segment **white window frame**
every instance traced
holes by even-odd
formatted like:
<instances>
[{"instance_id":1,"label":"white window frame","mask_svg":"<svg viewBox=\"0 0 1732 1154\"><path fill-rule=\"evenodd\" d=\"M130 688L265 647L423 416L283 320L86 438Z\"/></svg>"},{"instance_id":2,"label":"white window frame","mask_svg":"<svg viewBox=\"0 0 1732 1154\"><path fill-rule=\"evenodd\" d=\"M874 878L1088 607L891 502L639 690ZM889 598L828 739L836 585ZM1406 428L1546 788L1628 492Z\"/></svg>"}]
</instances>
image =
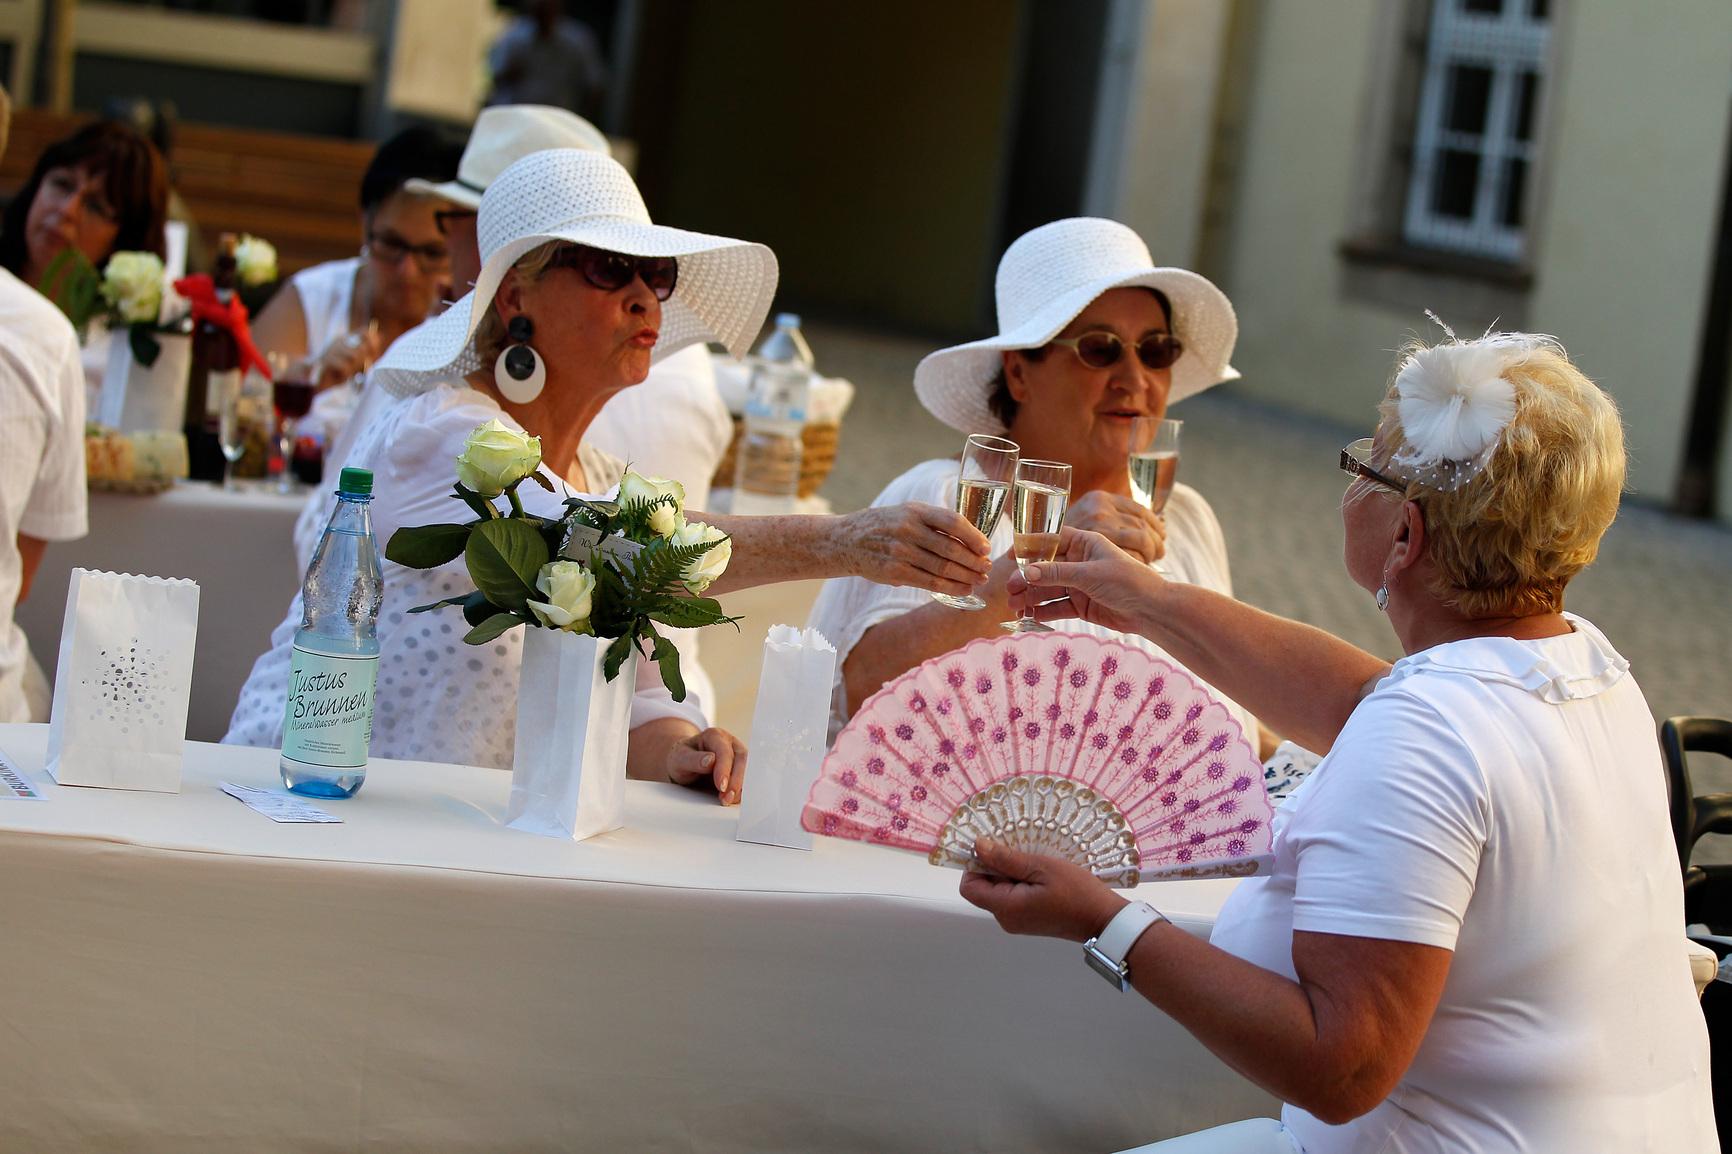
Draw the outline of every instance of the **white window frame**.
<instances>
[{"instance_id":1,"label":"white window frame","mask_svg":"<svg viewBox=\"0 0 1732 1154\"><path fill-rule=\"evenodd\" d=\"M1518 262L1524 258L1548 95L1548 46L1562 0L1551 0L1548 18L1540 22L1529 17L1533 0L1505 0L1500 16L1465 11L1463 0L1434 0L1414 143L1414 159L1408 190L1403 234L1410 244L1501 261ZM1471 220L1439 214L1432 210L1433 183L1445 149L1476 151L1481 157ZM1492 73L1484 135L1461 133L1445 127L1451 68L1460 65L1488 68ZM1507 162L1518 158L1526 163L1521 227L1509 227L1498 218ZM1513 118L1522 73L1537 74L1536 106L1527 141L1515 140Z\"/></svg>"}]
</instances>

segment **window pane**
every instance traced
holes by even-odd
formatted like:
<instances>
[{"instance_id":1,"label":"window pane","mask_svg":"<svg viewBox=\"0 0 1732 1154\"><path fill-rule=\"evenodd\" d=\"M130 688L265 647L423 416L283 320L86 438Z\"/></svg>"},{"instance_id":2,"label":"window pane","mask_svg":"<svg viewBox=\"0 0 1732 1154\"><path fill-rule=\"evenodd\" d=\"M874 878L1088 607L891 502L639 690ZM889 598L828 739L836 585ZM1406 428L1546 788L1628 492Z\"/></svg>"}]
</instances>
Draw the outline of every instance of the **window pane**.
<instances>
[{"instance_id":1,"label":"window pane","mask_svg":"<svg viewBox=\"0 0 1732 1154\"><path fill-rule=\"evenodd\" d=\"M1508 158L1505 162L1498 217L1500 223L1507 228L1521 228L1523 221L1523 202L1528 166L1527 161L1519 158Z\"/></svg>"},{"instance_id":2,"label":"window pane","mask_svg":"<svg viewBox=\"0 0 1732 1154\"><path fill-rule=\"evenodd\" d=\"M1511 135L1516 141L1528 142L1533 139L1532 132L1538 99L1539 77L1536 72L1530 70L1519 73Z\"/></svg>"},{"instance_id":3,"label":"window pane","mask_svg":"<svg viewBox=\"0 0 1732 1154\"><path fill-rule=\"evenodd\" d=\"M1477 152L1455 149L1444 149L1439 152L1433 188L1432 211L1435 215L1452 217L1469 220L1473 217L1475 196L1481 163L1481 156Z\"/></svg>"},{"instance_id":4,"label":"window pane","mask_svg":"<svg viewBox=\"0 0 1732 1154\"><path fill-rule=\"evenodd\" d=\"M1503 8L1503 0L1461 0L1461 9L1467 13L1491 15L1501 15Z\"/></svg>"},{"instance_id":5,"label":"window pane","mask_svg":"<svg viewBox=\"0 0 1732 1154\"><path fill-rule=\"evenodd\" d=\"M1481 136L1485 132L1493 72L1487 67L1457 64L1450 67L1445 125L1448 130Z\"/></svg>"}]
</instances>

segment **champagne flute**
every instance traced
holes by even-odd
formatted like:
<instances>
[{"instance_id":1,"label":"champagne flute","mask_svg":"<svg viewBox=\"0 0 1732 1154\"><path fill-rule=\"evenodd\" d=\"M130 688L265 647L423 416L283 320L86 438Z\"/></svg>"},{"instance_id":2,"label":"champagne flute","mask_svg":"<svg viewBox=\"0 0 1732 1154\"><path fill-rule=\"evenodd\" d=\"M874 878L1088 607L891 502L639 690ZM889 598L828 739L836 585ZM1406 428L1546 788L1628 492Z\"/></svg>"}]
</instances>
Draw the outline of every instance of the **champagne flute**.
<instances>
[{"instance_id":1,"label":"champagne flute","mask_svg":"<svg viewBox=\"0 0 1732 1154\"><path fill-rule=\"evenodd\" d=\"M246 452L246 438L240 411L244 391L243 378L232 381L225 389L220 401L219 444L225 463L222 486L223 490L234 491L236 487L233 469Z\"/></svg>"},{"instance_id":2,"label":"champagne flute","mask_svg":"<svg viewBox=\"0 0 1732 1154\"><path fill-rule=\"evenodd\" d=\"M1011 490L1021 450L1016 443L1002 438L980 434L973 434L967 437L961 459L955 503L956 511L990 539ZM933 592L932 599L957 609L978 610L986 608L986 602L972 592L961 597Z\"/></svg>"},{"instance_id":3,"label":"champagne flute","mask_svg":"<svg viewBox=\"0 0 1732 1154\"><path fill-rule=\"evenodd\" d=\"M1016 468L1012 514L1014 533L1014 555L1020 571L1026 571L1027 565L1048 562L1055 558L1071 488L1071 465L1052 461L1020 460ZM1015 633L1051 631L1049 627L1036 621L1029 607L1018 619L1002 623L1002 629Z\"/></svg>"},{"instance_id":4,"label":"champagne flute","mask_svg":"<svg viewBox=\"0 0 1732 1154\"><path fill-rule=\"evenodd\" d=\"M1180 438L1183 420L1138 417L1133 422L1129 468L1132 493L1134 498L1152 513L1159 514L1163 511L1175 485L1180 453ZM1172 575L1162 561L1155 561L1153 568L1164 576Z\"/></svg>"}]
</instances>

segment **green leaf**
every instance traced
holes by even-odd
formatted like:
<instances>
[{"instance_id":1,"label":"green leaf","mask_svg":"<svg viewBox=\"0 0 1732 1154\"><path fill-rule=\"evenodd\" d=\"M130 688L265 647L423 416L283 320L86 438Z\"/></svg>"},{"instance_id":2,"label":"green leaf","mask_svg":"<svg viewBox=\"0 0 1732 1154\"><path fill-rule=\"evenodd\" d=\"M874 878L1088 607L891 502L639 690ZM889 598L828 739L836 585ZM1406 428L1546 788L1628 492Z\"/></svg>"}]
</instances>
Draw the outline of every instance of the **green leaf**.
<instances>
[{"instance_id":1,"label":"green leaf","mask_svg":"<svg viewBox=\"0 0 1732 1154\"><path fill-rule=\"evenodd\" d=\"M691 598L667 596L657 599L646 614L651 620L675 628L695 628L737 622L739 618L728 616L716 600L709 598Z\"/></svg>"},{"instance_id":2,"label":"green leaf","mask_svg":"<svg viewBox=\"0 0 1732 1154\"><path fill-rule=\"evenodd\" d=\"M527 601L536 595L535 582L541 568L549 561L549 551L539 531L525 520L511 518L484 521L470 533L464 552L469 572L477 587L492 603L508 610L525 614Z\"/></svg>"},{"instance_id":3,"label":"green leaf","mask_svg":"<svg viewBox=\"0 0 1732 1154\"><path fill-rule=\"evenodd\" d=\"M101 277L87 257L75 246L69 245L52 259L42 277L41 290L69 319L82 336L90 320L101 308Z\"/></svg>"},{"instance_id":4,"label":"green leaf","mask_svg":"<svg viewBox=\"0 0 1732 1154\"><path fill-rule=\"evenodd\" d=\"M477 591L461 599L465 620L472 626L479 625L501 610L488 601L485 595Z\"/></svg>"},{"instance_id":5,"label":"green leaf","mask_svg":"<svg viewBox=\"0 0 1732 1154\"><path fill-rule=\"evenodd\" d=\"M681 675L679 651L672 641L662 636L646 621L643 626L653 643L653 657L659 667L663 682L675 702L684 702L686 695L686 688Z\"/></svg>"},{"instance_id":6,"label":"green leaf","mask_svg":"<svg viewBox=\"0 0 1732 1154\"><path fill-rule=\"evenodd\" d=\"M467 632L463 639L469 645L480 645L488 643L515 626L525 624L525 618L514 613L500 612L488 618Z\"/></svg>"},{"instance_id":7,"label":"green leaf","mask_svg":"<svg viewBox=\"0 0 1732 1154\"><path fill-rule=\"evenodd\" d=\"M151 330L151 326L142 324L129 325L128 341L134 359L145 368L150 368L155 364L161 352L161 344Z\"/></svg>"},{"instance_id":8,"label":"green leaf","mask_svg":"<svg viewBox=\"0 0 1732 1154\"><path fill-rule=\"evenodd\" d=\"M609 681L614 680L632 650L634 639L632 633L628 632L615 639L607 648L604 658L604 680Z\"/></svg>"},{"instance_id":9,"label":"green leaf","mask_svg":"<svg viewBox=\"0 0 1732 1154\"><path fill-rule=\"evenodd\" d=\"M387 544L385 554L388 560L415 569L429 569L439 567L462 555L472 529L472 525L443 523L423 526L398 528L392 535Z\"/></svg>"},{"instance_id":10,"label":"green leaf","mask_svg":"<svg viewBox=\"0 0 1732 1154\"><path fill-rule=\"evenodd\" d=\"M407 611L412 614L416 614L435 610L448 606L465 604L468 598L467 596L449 598L434 603L413 607Z\"/></svg>"},{"instance_id":11,"label":"green leaf","mask_svg":"<svg viewBox=\"0 0 1732 1154\"><path fill-rule=\"evenodd\" d=\"M453 496L466 504L483 520L497 519L500 515L497 509L490 500L459 482L455 482Z\"/></svg>"}]
</instances>

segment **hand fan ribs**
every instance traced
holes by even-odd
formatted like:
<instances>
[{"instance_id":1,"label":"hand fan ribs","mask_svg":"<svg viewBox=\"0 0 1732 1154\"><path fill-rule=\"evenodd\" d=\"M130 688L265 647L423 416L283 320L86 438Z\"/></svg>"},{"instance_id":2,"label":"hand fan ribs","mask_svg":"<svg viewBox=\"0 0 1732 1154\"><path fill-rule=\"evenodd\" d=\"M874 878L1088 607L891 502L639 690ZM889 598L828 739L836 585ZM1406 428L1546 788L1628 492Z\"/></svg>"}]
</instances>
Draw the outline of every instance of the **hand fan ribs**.
<instances>
[{"instance_id":1,"label":"hand fan ribs","mask_svg":"<svg viewBox=\"0 0 1732 1154\"><path fill-rule=\"evenodd\" d=\"M1074 860L1115 885L1131 886L1155 878L1239 876L1255 873L1269 861L1271 808L1256 757L1226 706L1184 670L1145 650L1084 635L1053 633L980 640L927 662L887 685L867 701L839 735L808 798L801 823L813 832L927 853L933 864L968 867L975 838L986 834L1024 849Z\"/></svg>"}]
</instances>

